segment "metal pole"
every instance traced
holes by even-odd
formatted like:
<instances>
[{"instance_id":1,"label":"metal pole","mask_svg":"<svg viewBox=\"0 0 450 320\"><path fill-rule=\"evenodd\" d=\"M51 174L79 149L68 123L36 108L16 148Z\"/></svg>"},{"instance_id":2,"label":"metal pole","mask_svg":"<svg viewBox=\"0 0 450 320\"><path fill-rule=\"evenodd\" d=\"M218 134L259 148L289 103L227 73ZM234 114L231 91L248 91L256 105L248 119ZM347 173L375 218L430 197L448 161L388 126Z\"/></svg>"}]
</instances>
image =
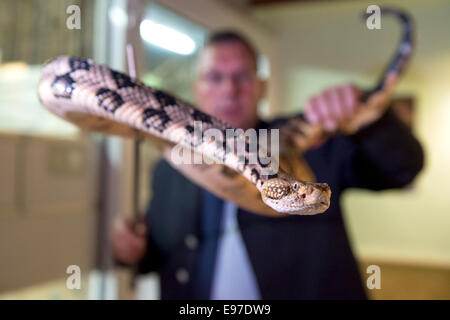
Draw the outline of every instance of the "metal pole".
<instances>
[{"instance_id":1,"label":"metal pole","mask_svg":"<svg viewBox=\"0 0 450 320\"><path fill-rule=\"evenodd\" d=\"M139 235L143 232L138 228L142 218L142 213L141 215L139 206L140 184L140 168L141 146L141 137L140 139L136 130L136 137L134 143L134 157L133 180L133 201L132 206L133 214L135 222L134 227L134 232ZM133 78L137 77L136 65L135 60L134 50L132 44L128 43L126 47L127 55L128 67L129 75ZM133 288L135 287L135 282L138 271L137 268L134 268L130 286Z\"/></svg>"}]
</instances>

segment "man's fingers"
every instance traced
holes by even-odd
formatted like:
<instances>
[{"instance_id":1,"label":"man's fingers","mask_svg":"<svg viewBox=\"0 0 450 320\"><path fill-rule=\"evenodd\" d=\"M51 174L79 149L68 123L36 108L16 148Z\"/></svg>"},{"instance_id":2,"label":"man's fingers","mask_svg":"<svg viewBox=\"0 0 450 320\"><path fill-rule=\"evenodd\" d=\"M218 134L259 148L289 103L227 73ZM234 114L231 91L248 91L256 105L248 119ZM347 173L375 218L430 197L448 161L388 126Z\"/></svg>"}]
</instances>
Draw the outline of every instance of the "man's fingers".
<instances>
[{"instance_id":1,"label":"man's fingers","mask_svg":"<svg viewBox=\"0 0 450 320\"><path fill-rule=\"evenodd\" d=\"M388 106L394 92L399 76L395 73L391 73L387 75L383 89L371 95L365 104L360 101L363 93L359 88L351 84L349 84L324 91L320 94L308 100L305 111L305 118L311 124L321 124L326 131L332 132L339 128L343 130L352 127L353 131L365 124L369 123L378 117ZM303 144L302 138L293 140L299 140L296 145Z\"/></svg>"},{"instance_id":2,"label":"man's fingers","mask_svg":"<svg viewBox=\"0 0 450 320\"><path fill-rule=\"evenodd\" d=\"M329 119L331 119L336 122L340 122L344 117L344 110L343 110L341 101L340 96L340 92L339 88L335 88L337 89L331 89L324 92L324 95L328 105L329 115Z\"/></svg>"},{"instance_id":3,"label":"man's fingers","mask_svg":"<svg viewBox=\"0 0 450 320\"><path fill-rule=\"evenodd\" d=\"M147 246L146 239L142 237L139 237L133 234L127 234L122 237L121 236L120 241L116 241L115 245L116 249L115 252L121 257L130 261L130 259L135 260L139 258L145 251Z\"/></svg>"},{"instance_id":4,"label":"man's fingers","mask_svg":"<svg viewBox=\"0 0 450 320\"><path fill-rule=\"evenodd\" d=\"M349 84L347 85L341 86L324 91L320 94L308 100L305 112L305 116L308 121L313 124L318 123L322 124L325 130L332 132L334 131L348 121L354 116L358 106L362 91L354 85Z\"/></svg>"},{"instance_id":5,"label":"man's fingers","mask_svg":"<svg viewBox=\"0 0 450 320\"><path fill-rule=\"evenodd\" d=\"M385 84L381 90L373 94L369 99L367 103L369 107L382 110L387 106L393 95L395 90L396 85L399 79L398 75L394 73L390 73L386 79Z\"/></svg>"},{"instance_id":6,"label":"man's fingers","mask_svg":"<svg viewBox=\"0 0 450 320\"><path fill-rule=\"evenodd\" d=\"M319 122L320 118L319 112L318 109L317 100L314 96L313 98L309 99L306 104L305 115L305 119L306 117L307 121L313 124Z\"/></svg>"},{"instance_id":7,"label":"man's fingers","mask_svg":"<svg viewBox=\"0 0 450 320\"><path fill-rule=\"evenodd\" d=\"M368 104L371 106L382 106L389 101L394 93L397 84L399 79L399 75L393 72L392 72L387 75L383 88L379 91L373 94L369 99Z\"/></svg>"},{"instance_id":8,"label":"man's fingers","mask_svg":"<svg viewBox=\"0 0 450 320\"><path fill-rule=\"evenodd\" d=\"M125 231L122 235L123 237L122 239L123 241L128 243L130 246L135 247L139 247L143 244L141 243L145 243L146 238L144 236L138 235L131 231L131 230L126 232Z\"/></svg>"},{"instance_id":9,"label":"man's fingers","mask_svg":"<svg viewBox=\"0 0 450 320\"><path fill-rule=\"evenodd\" d=\"M320 120L324 127L327 131L333 131L337 128L338 124L338 120L335 115L333 110L333 106L328 95L325 92L318 97L318 103L320 115Z\"/></svg>"},{"instance_id":10,"label":"man's fingers","mask_svg":"<svg viewBox=\"0 0 450 320\"><path fill-rule=\"evenodd\" d=\"M354 86L350 84L343 86L342 93L343 105L347 119L353 115L359 102L359 99L361 95L361 91Z\"/></svg>"},{"instance_id":11,"label":"man's fingers","mask_svg":"<svg viewBox=\"0 0 450 320\"><path fill-rule=\"evenodd\" d=\"M147 226L145 222L146 221L137 221L134 227L134 231L137 235L142 237L147 235Z\"/></svg>"},{"instance_id":12,"label":"man's fingers","mask_svg":"<svg viewBox=\"0 0 450 320\"><path fill-rule=\"evenodd\" d=\"M147 249L147 236L146 238L147 228L144 221L128 218L117 218L114 222L111 234L112 246L115 257L120 261L130 264L137 263L145 253Z\"/></svg>"},{"instance_id":13,"label":"man's fingers","mask_svg":"<svg viewBox=\"0 0 450 320\"><path fill-rule=\"evenodd\" d=\"M318 110L320 117L322 121L328 118L330 118L329 117L331 113L329 109L329 104L324 94L322 94L317 97L317 102Z\"/></svg>"},{"instance_id":14,"label":"man's fingers","mask_svg":"<svg viewBox=\"0 0 450 320\"><path fill-rule=\"evenodd\" d=\"M393 91L394 91L399 79L399 75L398 74L394 72L390 72L387 76L382 91L384 91L388 93L393 93Z\"/></svg>"}]
</instances>

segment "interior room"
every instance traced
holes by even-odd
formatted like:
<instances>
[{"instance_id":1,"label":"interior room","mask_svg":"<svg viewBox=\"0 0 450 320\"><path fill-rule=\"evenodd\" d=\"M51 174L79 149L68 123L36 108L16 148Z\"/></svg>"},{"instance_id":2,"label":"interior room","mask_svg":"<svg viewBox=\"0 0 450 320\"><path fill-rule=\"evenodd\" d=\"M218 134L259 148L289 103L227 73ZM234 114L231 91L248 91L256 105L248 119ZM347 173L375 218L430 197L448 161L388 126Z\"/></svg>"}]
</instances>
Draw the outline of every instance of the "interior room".
<instances>
[{"instance_id":1,"label":"interior room","mask_svg":"<svg viewBox=\"0 0 450 320\"><path fill-rule=\"evenodd\" d=\"M341 193L331 187L331 208L338 195L347 239L358 268L361 286L369 300L450 299L450 198L447 193L450 187L450 41L450 2L446 0L379 0L375 1L327 0L1 0L0 6L0 300L30 299L47 300L87 299L98 300L165 299L160 290L168 274L155 272L140 273L136 267L118 263L111 242L111 232L120 217L124 219L144 219L151 200L159 201L154 190L153 173L162 155L155 142L131 130L127 137L99 133L79 126L50 112L38 90L45 64L59 56L82 57L137 78L145 85L169 93L196 107L197 103L193 90L199 68L197 62L208 43L210 34L220 30L233 30L247 37L256 49L257 78L264 82L264 91L257 105L258 117L267 122L279 117L288 117L305 112L311 98L330 88L351 84L363 90L374 88L397 50L404 53L409 47L398 47L405 31L396 16L382 14L379 26L362 13L377 15L377 11L369 6L394 7L410 16L414 24L412 54L395 86L389 108L417 140L423 150L423 164L413 179L398 188L383 188L378 191L351 187ZM320 262L313 272L332 285L339 276L338 271L348 267L344 264L320 271ZM193 281L190 270L178 266L172 278L181 285ZM199 246L197 237L188 235L178 244L193 252ZM312 256L322 250L318 236L310 238ZM380 148L379 160L387 165L394 160ZM178 228L165 230L164 236L174 241ZM262 293L264 279L257 273L256 277ZM190 195L187 188L185 195L173 192L173 199ZM297 270L294 262L285 270ZM281 296L290 296L287 290Z\"/></svg>"}]
</instances>

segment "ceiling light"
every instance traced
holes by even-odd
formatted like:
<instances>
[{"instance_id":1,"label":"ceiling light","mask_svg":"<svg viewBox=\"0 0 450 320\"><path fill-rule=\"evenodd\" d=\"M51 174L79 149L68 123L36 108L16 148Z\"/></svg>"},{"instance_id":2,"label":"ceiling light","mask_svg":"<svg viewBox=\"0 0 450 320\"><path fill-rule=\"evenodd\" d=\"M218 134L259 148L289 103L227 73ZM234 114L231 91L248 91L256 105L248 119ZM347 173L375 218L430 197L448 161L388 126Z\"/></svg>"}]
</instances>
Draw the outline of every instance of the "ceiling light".
<instances>
[{"instance_id":1,"label":"ceiling light","mask_svg":"<svg viewBox=\"0 0 450 320\"><path fill-rule=\"evenodd\" d=\"M146 19L141 22L140 27L140 34L143 39L148 42L155 45L163 48L170 51L183 55L188 55L194 52L195 48L196 48L195 43L190 37L182 33L164 25L156 23L150 20Z\"/></svg>"}]
</instances>

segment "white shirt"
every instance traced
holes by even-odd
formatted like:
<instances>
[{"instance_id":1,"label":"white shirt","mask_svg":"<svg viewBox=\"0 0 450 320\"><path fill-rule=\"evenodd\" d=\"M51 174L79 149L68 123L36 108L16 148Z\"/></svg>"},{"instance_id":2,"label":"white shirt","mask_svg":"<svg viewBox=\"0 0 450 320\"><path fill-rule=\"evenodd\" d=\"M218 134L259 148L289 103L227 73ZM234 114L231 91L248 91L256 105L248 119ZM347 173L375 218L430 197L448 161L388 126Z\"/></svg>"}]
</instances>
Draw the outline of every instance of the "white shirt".
<instances>
[{"instance_id":1,"label":"white shirt","mask_svg":"<svg viewBox=\"0 0 450 320\"><path fill-rule=\"evenodd\" d=\"M230 300L234 299L243 300L252 300L261 299L259 288L238 226L237 217L237 206L233 203L225 201L223 206L222 231L219 238L216 261L212 284L211 299L216 300Z\"/></svg>"}]
</instances>

